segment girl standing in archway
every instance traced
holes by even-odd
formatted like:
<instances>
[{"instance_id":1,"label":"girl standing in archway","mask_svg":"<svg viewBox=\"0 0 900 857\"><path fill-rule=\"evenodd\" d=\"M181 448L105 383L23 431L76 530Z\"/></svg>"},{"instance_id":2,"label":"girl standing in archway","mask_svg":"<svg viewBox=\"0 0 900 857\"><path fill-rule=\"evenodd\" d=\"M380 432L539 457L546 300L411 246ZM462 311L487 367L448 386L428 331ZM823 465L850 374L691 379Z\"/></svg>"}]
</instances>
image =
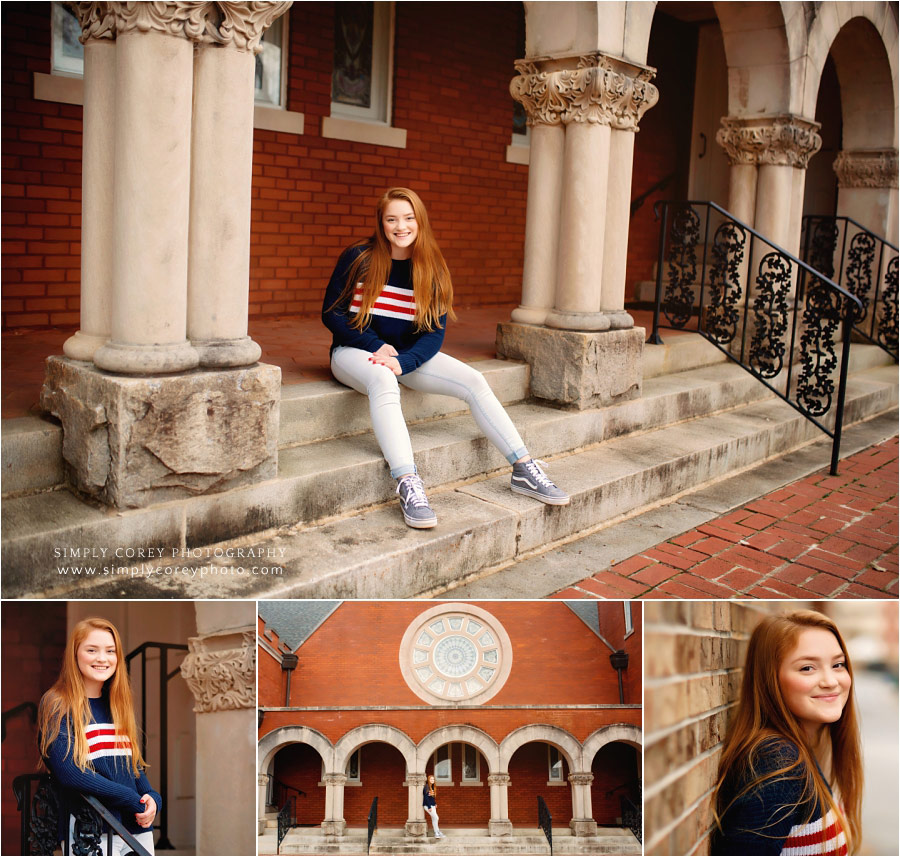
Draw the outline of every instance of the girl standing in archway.
<instances>
[{"instance_id":1,"label":"girl standing in archway","mask_svg":"<svg viewBox=\"0 0 900 857\"><path fill-rule=\"evenodd\" d=\"M436 806L436 792L435 779L434 775L429 775L426 783L423 789L423 806L425 810L431 817L435 838L444 838L444 834L440 830L438 825L439 821Z\"/></svg>"},{"instance_id":2,"label":"girl standing in archway","mask_svg":"<svg viewBox=\"0 0 900 857\"><path fill-rule=\"evenodd\" d=\"M483 376L471 367L441 352L448 317L455 318L452 307L453 291L450 273L431 229L426 209L418 195L406 188L389 188L377 202L375 235L350 247L340 257L327 287L323 307L323 322L332 331L331 368L336 380L368 396L374 432L397 486L405 522L412 528L433 528L437 521L416 468L408 431L402 414L398 381L411 389L459 398L467 403L479 427L512 465L511 489L552 505L566 505L570 498L549 480L540 463L531 458L523 441Z\"/></svg>"},{"instance_id":3,"label":"girl standing in archway","mask_svg":"<svg viewBox=\"0 0 900 857\"><path fill-rule=\"evenodd\" d=\"M119 633L113 624L103 618L88 618L77 623L67 643L60 675L53 687L42 697L39 710L40 750L43 765L65 789L95 796L117 817L148 853L154 854L152 824L163 803L160 795L152 789L144 773L129 681L125 669L119 667L122 649ZM120 837L113 836L113 854L127 854L131 851ZM74 836L74 818L61 819L60 825L68 823L70 831ZM102 854L106 854L106 835L101 840Z\"/></svg>"},{"instance_id":4,"label":"girl standing in archway","mask_svg":"<svg viewBox=\"0 0 900 857\"><path fill-rule=\"evenodd\" d=\"M846 854L859 845L862 774L858 725L852 690L852 668L840 632L828 617L813 611L799 611L787 615L765 617L750 638L737 712L725 741L713 803L716 822L711 851L713 855Z\"/></svg>"}]
</instances>

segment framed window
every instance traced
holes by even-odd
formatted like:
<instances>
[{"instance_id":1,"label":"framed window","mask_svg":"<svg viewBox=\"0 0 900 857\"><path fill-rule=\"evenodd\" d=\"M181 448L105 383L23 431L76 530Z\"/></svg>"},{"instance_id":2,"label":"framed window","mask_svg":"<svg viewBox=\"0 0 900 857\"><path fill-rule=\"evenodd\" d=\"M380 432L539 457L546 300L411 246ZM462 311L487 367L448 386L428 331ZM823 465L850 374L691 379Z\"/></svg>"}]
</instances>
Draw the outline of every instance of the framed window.
<instances>
[{"instance_id":1,"label":"framed window","mask_svg":"<svg viewBox=\"0 0 900 857\"><path fill-rule=\"evenodd\" d=\"M353 783L359 783L361 780L360 774L361 762L361 747L353 753L348 761L345 773L347 777L347 781Z\"/></svg>"},{"instance_id":2,"label":"framed window","mask_svg":"<svg viewBox=\"0 0 900 857\"><path fill-rule=\"evenodd\" d=\"M462 744L462 782L469 782L480 781L480 763L478 750L474 746L467 744Z\"/></svg>"},{"instance_id":3,"label":"framed window","mask_svg":"<svg viewBox=\"0 0 900 857\"><path fill-rule=\"evenodd\" d=\"M52 2L51 7L51 73L57 75L82 77L84 66L84 48L80 41L81 29L77 18L73 12L61 2Z\"/></svg>"},{"instance_id":4,"label":"framed window","mask_svg":"<svg viewBox=\"0 0 900 857\"><path fill-rule=\"evenodd\" d=\"M548 745L548 771L549 769L548 780L548 784L561 784L564 782L563 775L563 760L558 750L551 745Z\"/></svg>"},{"instance_id":5,"label":"framed window","mask_svg":"<svg viewBox=\"0 0 900 857\"><path fill-rule=\"evenodd\" d=\"M630 602L623 602L624 611L625 633L625 638L634 633L633 622Z\"/></svg>"},{"instance_id":6,"label":"framed window","mask_svg":"<svg viewBox=\"0 0 900 857\"><path fill-rule=\"evenodd\" d=\"M332 93L331 114L335 117L389 124L391 116L390 96L392 76L394 13L393 2L341 2L334 4L334 48L332 72Z\"/></svg>"},{"instance_id":7,"label":"framed window","mask_svg":"<svg viewBox=\"0 0 900 857\"><path fill-rule=\"evenodd\" d=\"M451 745L447 744L437 749L433 756L433 769L436 783L447 783L452 782L452 775L451 752L450 754Z\"/></svg>"},{"instance_id":8,"label":"framed window","mask_svg":"<svg viewBox=\"0 0 900 857\"><path fill-rule=\"evenodd\" d=\"M264 34L261 45L261 51L256 55L255 82L255 105L284 108L287 74L288 37L289 17L286 12L271 24Z\"/></svg>"}]
</instances>

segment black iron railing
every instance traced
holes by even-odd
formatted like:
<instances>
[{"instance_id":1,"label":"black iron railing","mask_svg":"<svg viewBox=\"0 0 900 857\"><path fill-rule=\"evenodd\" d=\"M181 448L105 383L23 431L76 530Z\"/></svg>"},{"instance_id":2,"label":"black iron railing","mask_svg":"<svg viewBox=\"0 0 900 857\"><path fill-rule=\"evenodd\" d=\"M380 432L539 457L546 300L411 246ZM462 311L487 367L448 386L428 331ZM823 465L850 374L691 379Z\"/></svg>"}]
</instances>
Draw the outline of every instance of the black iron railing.
<instances>
[{"instance_id":1,"label":"black iron railing","mask_svg":"<svg viewBox=\"0 0 900 857\"><path fill-rule=\"evenodd\" d=\"M377 795L373 800L368 816L367 825L367 856L369 853L372 839L377 828L377 815L378 811L377 807L378 801Z\"/></svg>"},{"instance_id":2,"label":"black iron railing","mask_svg":"<svg viewBox=\"0 0 900 857\"><path fill-rule=\"evenodd\" d=\"M898 247L867 229L851 218L843 216L809 215L802 219L802 257L811 266L849 291L860 301L862 308L854 316L853 324L854 332L889 353L894 360L898 359Z\"/></svg>"},{"instance_id":3,"label":"black iron railing","mask_svg":"<svg viewBox=\"0 0 900 857\"><path fill-rule=\"evenodd\" d=\"M275 777L271 774L267 774L267 791L266 804L269 806L283 806L288 797L305 797L306 793L302 790L290 785Z\"/></svg>"},{"instance_id":4,"label":"black iron railing","mask_svg":"<svg viewBox=\"0 0 900 857\"><path fill-rule=\"evenodd\" d=\"M553 853L552 832L552 817L545 801L541 795L537 796L538 812L538 827L542 829L549 844L551 857Z\"/></svg>"},{"instance_id":5,"label":"black iron railing","mask_svg":"<svg viewBox=\"0 0 900 857\"><path fill-rule=\"evenodd\" d=\"M620 804L622 821L623 825L629 828L638 841L642 843L642 800L641 796L642 784L640 778L637 781L637 792L634 796L634 800L625 795L620 795Z\"/></svg>"},{"instance_id":6,"label":"black iron railing","mask_svg":"<svg viewBox=\"0 0 900 857\"><path fill-rule=\"evenodd\" d=\"M705 201L656 203L654 209L661 222L653 332L648 342L662 344L658 331L663 327L697 331L832 439L831 474L837 474L853 320L863 307L858 298L714 203Z\"/></svg>"},{"instance_id":7,"label":"black iron railing","mask_svg":"<svg viewBox=\"0 0 900 857\"><path fill-rule=\"evenodd\" d=\"M106 853L113 854L113 836L117 835L124 841L132 853L144 857L150 854L112 813L94 796L81 794L72 803L48 774L24 774L13 779L13 789L20 814L20 853L24 855L44 855L54 853L59 844L58 830L63 828L62 854L101 854L101 840L106 835ZM74 819L74 824L69 823L70 816Z\"/></svg>"},{"instance_id":8,"label":"black iron railing","mask_svg":"<svg viewBox=\"0 0 900 857\"><path fill-rule=\"evenodd\" d=\"M139 657L141 666L141 713L142 755L147 759L147 733L148 729L147 710L147 653L156 649L159 653L158 688L159 705L158 710L160 744L158 788L162 795L168 795L168 684L171 679L180 674L180 665L168 671L169 651L188 651L188 646L181 644L146 642L127 654L125 660L130 675L133 660ZM159 821L160 838L156 845L156 850L174 850L174 846L170 841L168 835L168 813L162 812L157 817Z\"/></svg>"},{"instance_id":9,"label":"black iron railing","mask_svg":"<svg viewBox=\"0 0 900 857\"><path fill-rule=\"evenodd\" d=\"M277 819L277 842L276 853L280 855L280 847L285 837L292 827L296 826L296 797L289 796L279 812Z\"/></svg>"},{"instance_id":10,"label":"black iron railing","mask_svg":"<svg viewBox=\"0 0 900 857\"><path fill-rule=\"evenodd\" d=\"M25 701L2 713L2 723L0 723L0 728L2 728L2 734L0 734L0 740L5 740L6 736L6 727L7 721L12 719L18 715L26 712L32 725L36 725L37 719L37 706L34 702Z\"/></svg>"}]
</instances>

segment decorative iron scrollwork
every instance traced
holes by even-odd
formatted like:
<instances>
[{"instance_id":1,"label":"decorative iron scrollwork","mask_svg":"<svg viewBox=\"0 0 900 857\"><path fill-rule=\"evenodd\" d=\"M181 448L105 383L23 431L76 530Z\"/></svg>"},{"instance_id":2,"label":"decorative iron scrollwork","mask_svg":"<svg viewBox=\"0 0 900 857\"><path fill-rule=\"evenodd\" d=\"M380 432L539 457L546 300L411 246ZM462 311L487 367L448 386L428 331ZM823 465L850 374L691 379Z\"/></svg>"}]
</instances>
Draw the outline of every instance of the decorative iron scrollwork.
<instances>
[{"instance_id":1,"label":"decorative iron scrollwork","mask_svg":"<svg viewBox=\"0 0 900 857\"><path fill-rule=\"evenodd\" d=\"M831 408L835 387L832 375L837 365L835 345L835 334L840 324L842 300L838 294L824 284L819 278L813 277L809 283L803 319L804 328L801 337L801 370L798 377L796 397L799 405L812 416L822 416Z\"/></svg>"},{"instance_id":2,"label":"decorative iron scrollwork","mask_svg":"<svg viewBox=\"0 0 900 857\"><path fill-rule=\"evenodd\" d=\"M740 281L740 267L743 260L746 241L746 230L732 221L726 221L718 227L714 236L712 251L713 264L710 274L709 301L705 314L705 330L717 343L726 344L732 342L736 335L739 318L737 307L742 297L743 292Z\"/></svg>"},{"instance_id":3,"label":"decorative iron scrollwork","mask_svg":"<svg viewBox=\"0 0 900 857\"><path fill-rule=\"evenodd\" d=\"M846 288L859 299L862 304L862 309L854 308L853 323L858 324L863 322L868 315L869 306L873 280L873 267L875 258L876 240L869 232L860 231L852 238L848 255L848 263L846 269Z\"/></svg>"},{"instance_id":4,"label":"decorative iron scrollwork","mask_svg":"<svg viewBox=\"0 0 900 857\"><path fill-rule=\"evenodd\" d=\"M74 830L70 848L70 853L79 857L83 855L102 855L101 840L103 833L103 825L99 816L88 805L82 804L70 807L70 811L74 819Z\"/></svg>"},{"instance_id":5,"label":"decorative iron scrollwork","mask_svg":"<svg viewBox=\"0 0 900 857\"><path fill-rule=\"evenodd\" d=\"M884 281L884 288L881 298L882 305L878 329L878 340L896 359L898 354L898 261L899 257L895 256L888 264Z\"/></svg>"},{"instance_id":6,"label":"decorative iron scrollwork","mask_svg":"<svg viewBox=\"0 0 900 857\"><path fill-rule=\"evenodd\" d=\"M813 219L814 224L812 237L809 243L809 253L806 261L814 269L830 279L834 279L834 260L838 236L838 227L835 219L831 217L823 217Z\"/></svg>"},{"instance_id":7,"label":"decorative iron scrollwork","mask_svg":"<svg viewBox=\"0 0 900 857\"><path fill-rule=\"evenodd\" d=\"M787 297L791 287L792 264L783 254L776 251L766 254L760 262L759 273L756 279L757 290L753 305L754 327L749 354L750 365L764 378L776 377L784 366L785 343L784 335L788 327L788 304Z\"/></svg>"},{"instance_id":8,"label":"decorative iron scrollwork","mask_svg":"<svg viewBox=\"0 0 900 857\"><path fill-rule=\"evenodd\" d=\"M52 854L58 846L58 820L61 810L60 796L47 775L21 775L13 780L13 789L17 802L18 811L25 812L28 805L26 840L22 842L22 852L31 855L41 855ZM36 787L33 794L30 787L36 783Z\"/></svg>"},{"instance_id":9,"label":"decorative iron scrollwork","mask_svg":"<svg viewBox=\"0 0 900 857\"><path fill-rule=\"evenodd\" d=\"M697 263L696 248L699 242L700 228L700 218L690 205L675 210L671 228L667 258L668 271L663 306L663 310L667 318L674 327L681 328L687 323L691 316L694 300L694 291L693 287L697 280Z\"/></svg>"}]
</instances>

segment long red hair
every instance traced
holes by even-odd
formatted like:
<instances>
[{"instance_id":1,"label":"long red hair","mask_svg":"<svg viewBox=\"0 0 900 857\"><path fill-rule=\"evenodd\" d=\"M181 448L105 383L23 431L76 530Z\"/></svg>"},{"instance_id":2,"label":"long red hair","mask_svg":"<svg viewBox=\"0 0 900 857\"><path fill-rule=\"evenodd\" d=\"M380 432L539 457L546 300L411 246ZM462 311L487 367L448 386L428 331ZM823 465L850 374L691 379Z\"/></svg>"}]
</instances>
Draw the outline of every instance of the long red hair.
<instances>
[{"instance_id":1,"label":"long red hair","mask_svg":"<svg viewBox=\"0 0 900 857\"><path fill-rule=\"evenodd\" d=\"M413 289L416 306L415 318L417 329L430 331L440 327L440 319L446 313L450 319L456 319L452 309L453 295L452 282L448 267L433 233L425 205L417 194L409 188L395 187L387 190L378 201L375 214L376 228L372 238L358 244L364 248L349 269L347 282L339 302L344 301L353 294L358 283L362 284L361 307L350 325L362 331L369 322L372 308L387 281L391 267L391 246L384 233L382 222L383 213L389 203L396 200L406 201L412 206L418 229L411 257Z\"/></svg>"},{"instance_id":2,"label":"long red hair","mask_svg":"<svg viewBox=\"0 0 900 857\"><path fill-rule=\"evenodd\" d=\"M42 760L46 755L50 745L60 733L63 719L67 718L70 725L67 734L67 755L71 749L73 761L80 770L87 770L90 766L86 729L91 722L91 712L77 658L78 649L92 630L108 631L112 636L116 647L117 664L114 673L104 684L104 693L108 693L110 710L117 733L128 737L131 745L131 759L135 777L139 773L138 768L146 766L141 754L134 713L132 692L124 663L124 654L119 633L114 625L106 619L94 617L78 621L67 643L59 676L56 682L42 697L39 708L40 750Z\"/></svg>"},{"instance_id":3,"label":"long red hair","mask_svg":"<svg viewBox=\"0 0 900 857\"><path fill-rule=\"evenodd\" d=\"M852 687L841 716L835 723L824 724L831 742L832 766L832 784L836 787L840 802L832 795L816 764L814 752L799 721L786 705L779 682L779 670L786 656L796 644L799 634L808 627L829 630L839 642L852 683L853 673L846 646L835 624L829 617L815 611L803 610L783 615L767 616L757 625L750 638L737 710L725 738L717 783L712 798L714 818L721 829L723 815L732 803L768 780L794 776L803 780L802 804L818 805L824 815L830 808L842 822L850 851L861 842L861 821L862 769L858 721ZM796 747L799 754L797 760L777 770L759 774L755 768L761 746L772 739L786 741ZM745 784L728 805L723 805L722 795L725 781L734 777Z\"/></svg>"}]
</instances>

